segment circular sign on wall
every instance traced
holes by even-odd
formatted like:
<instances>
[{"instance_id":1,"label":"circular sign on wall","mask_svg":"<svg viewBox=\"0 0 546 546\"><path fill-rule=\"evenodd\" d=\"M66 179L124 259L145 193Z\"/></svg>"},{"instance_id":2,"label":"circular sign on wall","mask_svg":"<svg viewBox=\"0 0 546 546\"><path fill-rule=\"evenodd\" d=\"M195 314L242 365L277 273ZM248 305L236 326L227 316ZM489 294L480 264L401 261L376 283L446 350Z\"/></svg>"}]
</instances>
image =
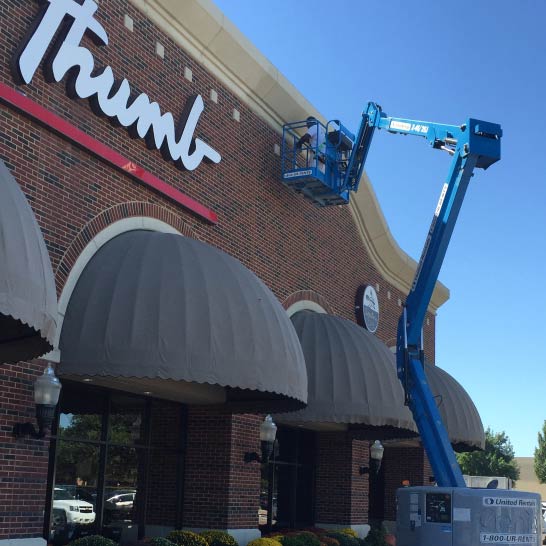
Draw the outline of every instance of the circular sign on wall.
<instances>
[{"instance_id":1,"label":"circular sign on wall","mask_svg":"<svg viewBox=\"0 0 546 546\"><path fill-rule=\"evenodd\" d=\"M356 318L358 323L372 333L376 332L378 326L379 316L379 307L377 295L375 289L370 285L361 285L357 291L355 305Z\"/></svg>"}]
</instances>

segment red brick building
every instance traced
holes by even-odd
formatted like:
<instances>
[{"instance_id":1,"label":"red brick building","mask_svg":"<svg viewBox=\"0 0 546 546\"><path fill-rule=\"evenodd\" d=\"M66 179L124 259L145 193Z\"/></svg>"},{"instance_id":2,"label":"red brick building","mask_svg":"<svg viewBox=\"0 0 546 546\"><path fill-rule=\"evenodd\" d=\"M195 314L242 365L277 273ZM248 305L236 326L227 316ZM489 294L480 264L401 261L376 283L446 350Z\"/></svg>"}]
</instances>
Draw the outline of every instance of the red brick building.
<instances>
[{"instance_id":1,"label":"red brick building","mask_svg":"<svg viewBox=\"0 0 546 546\"><path fill-rule=\"evenodd\" d=\"M0 0L0 155L7 180L16 181L40 228L56 289L53 303L34 302L43 320L37 327L0 300L0 313L41 331L50 352L35 350L26 361L2 353L0 423L0 545L40 545L48 538L60 544L91 529L126 543L175 528L230 530L242 544L259 535L260 525L353 527L363 534L370 519L394 521L394 491L404 479L427 484L432 473L411 426L381 412L373 419L360 409L349 419L338 416L296 417L308 401L309 357L302 352L291 318L304 311L336 316L342 331L353 332L356 294L362 284L376 289L380 312L377 331L361 343L381 343L385 360L395 341L397 321L415 270L415 262L401 251L389 233L366 175L349 205L319 208L280 183L280 153L283 123L320 115L208 0L112 0L105 2L54 0L44 2ZM13 435L13 425L34 420L33 383L50 361L63 385L51 433L42 438ZM268 412L279 424L277 445L268 463L245 462L245 454L260 451L259 427ZM436 309L448 298L447 289L438 283L424 327L426 356L433 363ZM384 440L385 452L380 474L368 473L370 441ZM480 442L474 423L461 431L449 430L453 442L476 447ZM15 250L5 244L0 267L7 269ZM2 212L0 225L6 239L10 235L9 214ZM390 382L395 368L384 365L380 382ZM29 349L33 342L17 339L17 349Z\"/></svg>"}]
</instances>

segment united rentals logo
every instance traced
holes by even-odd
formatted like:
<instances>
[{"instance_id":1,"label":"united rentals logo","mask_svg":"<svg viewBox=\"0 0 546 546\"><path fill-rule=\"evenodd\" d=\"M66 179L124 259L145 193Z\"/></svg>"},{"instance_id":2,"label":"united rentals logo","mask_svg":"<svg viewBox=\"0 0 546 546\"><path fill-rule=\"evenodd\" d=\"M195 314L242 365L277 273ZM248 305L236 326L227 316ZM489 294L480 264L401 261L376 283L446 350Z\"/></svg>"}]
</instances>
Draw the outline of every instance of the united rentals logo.
<instances>
[{"instance_id":1,"label":"united rentals logo","mask_svg":"<svg viewBox=\"0 0 546 546\"><path fill-rule=\"evenodd\" d=\"M536 508L537 504L536 499L521 498L517 497L483 497L483 505L488 506L502 506L522 508Z\"/></svg>"},{"instance_id":2,"label":"united rentals logo","mask_svg":"<svg viewBox=\"0 0 546 546\"><path fill-rule=\"evenodd\" d=\"M170 112L162 114L158 104L151 101L145 93L137 95L133 93L127 79L117 80L110 65L96 70L93 54L80 44L85 34L89 35L97 45L108 45L108 37L104 27L93 17L99 6L93 0L84 0L80 3L74 0L38 0L41 5L40 11L14 56L12 62L12 70L18 83L30 84L49 47L53 43L51 50L44 62L46 79L50 82L59 82L67 76L67 94L72 98L89 98L94 113L109 117L128 129L131 135L144 139L148 147L159 150L164 158L173 161L180 169L195 170L202 161L220 163L221 155L205 142L194 135L199 118L205 107L201 95L194 95L188 99L176 126L173 116Z\"/></svg>"}]
</instances>

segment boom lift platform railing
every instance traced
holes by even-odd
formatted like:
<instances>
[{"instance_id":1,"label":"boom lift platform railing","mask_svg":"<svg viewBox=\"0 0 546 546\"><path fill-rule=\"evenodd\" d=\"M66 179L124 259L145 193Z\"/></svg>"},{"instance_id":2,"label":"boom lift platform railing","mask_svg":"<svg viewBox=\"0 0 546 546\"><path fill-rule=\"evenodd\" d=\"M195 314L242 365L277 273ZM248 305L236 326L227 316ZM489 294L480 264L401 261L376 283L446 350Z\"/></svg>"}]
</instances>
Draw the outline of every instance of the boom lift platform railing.
<instances>
[{"instance_id":1,"label":"boom lift platform railing","mask_svg":"<svg viewBox=\"0 0 546 546\"><path fill-rule=\"evenodd\" d=\"M307 129L308 120L285 124L283 129L282 154L282 182L319 206L340 205L349 203L349 188L344 185L345 176L354 145L355 136L337 120L330 121L325 125L318 120L314 122L326 135L324 146L318 139L313 146L305 144L299 150L297 144L301 136Z\"/></svg>"},{"instance_id":2,"label":"boom lift platform railing","mask_svg":"<svg viewBox=\"0 0 546 546\"><path fill-rule=\"evenodd\" d=\"M481 149L475 167L484 168L495 162L495 139L489 139L485 136L501 129L498 125L476 120L468 120L468 123L477 123L477 127L472 127L448 125L398 118L387 117L376 103L370 102L362 115L362 119L356 136L338 120L331 120L325 125L318 121L314 122L324 131L326 136L325 149L319 149L321 143L317 141L313 147L305 145L299 150L297 144L301 136L307 129L307 119L283 125L282 158L282 179L283 183L320 206L349 204L350 192L357 192L375 129L384 129L392 133L419 136L428 140L433 148L443 150L454 156L457 143L464 141L469 146L481 145Z\"/></svg>"}]
</instances>

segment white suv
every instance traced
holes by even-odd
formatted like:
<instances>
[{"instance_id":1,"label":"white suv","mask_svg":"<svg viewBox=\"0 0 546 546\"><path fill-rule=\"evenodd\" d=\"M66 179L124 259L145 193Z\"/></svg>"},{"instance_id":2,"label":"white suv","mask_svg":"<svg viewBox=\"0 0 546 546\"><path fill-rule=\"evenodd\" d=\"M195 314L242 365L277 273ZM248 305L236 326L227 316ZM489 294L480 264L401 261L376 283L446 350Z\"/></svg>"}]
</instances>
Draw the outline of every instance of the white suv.
<instances>
[{"instance_id":1,"label":"white suv","mask_svg":"<svg viewBox=\"0 0 546 546\"><path fill-rule=\"evenodd\" d=\"M65 489L55 487L53 498L53 522L54 526L60 526L64 524L73 524L86 525L95 522L95 512L92 504L82 500L75 499L73 495Z\"/></svg>"}]
</instances>

